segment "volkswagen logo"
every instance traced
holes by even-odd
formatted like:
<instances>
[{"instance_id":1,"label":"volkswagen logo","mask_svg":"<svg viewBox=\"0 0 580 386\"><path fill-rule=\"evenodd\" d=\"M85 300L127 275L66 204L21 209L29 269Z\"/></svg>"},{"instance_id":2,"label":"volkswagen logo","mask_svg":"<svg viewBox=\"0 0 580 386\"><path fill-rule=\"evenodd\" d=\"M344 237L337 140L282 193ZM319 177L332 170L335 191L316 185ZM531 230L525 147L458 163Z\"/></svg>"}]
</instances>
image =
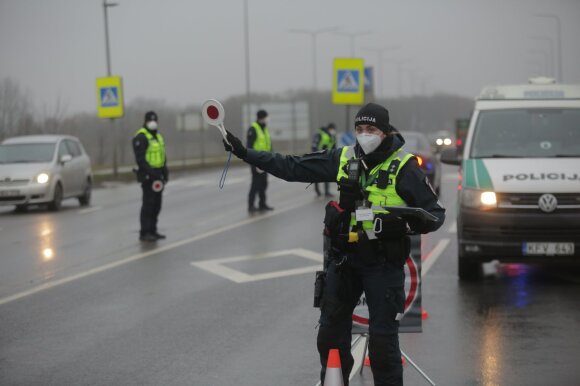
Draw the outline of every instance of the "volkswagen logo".
<instances>
[{"instance_id":1,"label":"volkswagen logo","mask_svg":"<svg viewBox=\"0 0 580 386\"><path fill-rule=\"evenodd\" d=\"M541 195L538 201L539 208L544 212L549 213L554 211L557 207L557 200L555 196L551 194L544 194L542 195Z\"/></svg>"}]
</instances>

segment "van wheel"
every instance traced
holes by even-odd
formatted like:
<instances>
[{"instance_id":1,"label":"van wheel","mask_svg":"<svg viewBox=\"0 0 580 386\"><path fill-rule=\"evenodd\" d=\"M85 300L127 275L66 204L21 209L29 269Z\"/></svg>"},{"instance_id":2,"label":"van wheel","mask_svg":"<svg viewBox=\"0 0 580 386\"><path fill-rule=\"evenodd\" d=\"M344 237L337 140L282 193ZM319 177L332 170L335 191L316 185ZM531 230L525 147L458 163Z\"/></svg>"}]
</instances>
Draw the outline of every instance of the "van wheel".
<instances>
[{"instance_id":1,"label":"van wheel","mask_svg":"<svg viewBox=\"0 0 580 386\"><path fill-rule=\"evenodd\" d=\"M48 209L52 211L58 211L60 210L63 197L63 191L62 187L60 183L58 183L55 187L53 199L48 205Z\"/></svg>"},{"instance_id":2,"label":"van wheel","mask_svg":"<svg viewBox=\"0 0 580 386\"><path fill-rule=\"evenodd\" d=\"M478 261L472 261L462 257L458 255L458 275L460 280L466 281L470 281L480 279L482 276L482 264Z\"/></svg>"},{"instance_id":3,"label":"van wheel","mask_svg":"<svg viewBox=\"0 0 580 386\"><path fill-rule=\"evenodd\" d=\"M83 195L79 196L78 199L79 203L81 207L85 207L90 205L91 200L92 184L90 179L87 179L86 185L84 189Z\"/></svg>"},{"instance_id":4,"label":"van wheel","mask_svg":"<svg viewBox=\"0 0 580 386\"><path fill-rule=\"evenodd\" d=\"M18 213L22 213L27 211L28 207L27 205L16 205L14 211Z\"/></svg>"}]
</instances>

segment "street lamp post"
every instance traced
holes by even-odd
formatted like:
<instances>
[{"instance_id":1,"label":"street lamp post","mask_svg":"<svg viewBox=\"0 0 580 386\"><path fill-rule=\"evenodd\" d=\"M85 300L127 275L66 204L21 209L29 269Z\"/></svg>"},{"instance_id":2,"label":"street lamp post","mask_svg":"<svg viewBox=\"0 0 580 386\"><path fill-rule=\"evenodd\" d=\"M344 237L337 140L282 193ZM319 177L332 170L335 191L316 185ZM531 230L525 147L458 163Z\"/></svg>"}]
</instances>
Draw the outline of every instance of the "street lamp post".
<instances>
[{"instance_id":1,"label":"street lamp post","mask_svg":"<svg viewBox=\"0 0 580 386\"><path fill-rule=\"evenodd\" d=\"M354 58L356 54L355 43L355 39L360 36L371 34L374 31L370 30L364 30L366 31L349 32L341 31L337 31L335 32L336 34L348 37L350 41L350 55L353 59Z\"/></svg>"},{"instance_id":2,"label":"street lamp post","mask_svg":"<svg viewBox=\"0 0 580 386\"><path fill-rule=\"evenodd\" d=\"M245 57L245 70L246 106L246 110L247 118L251 124L252 121L251 115L250 100L250 69L249 46L249 29L248 0L244 0L244 35Z\"/></svg>"},{"instance_id":3,"label":"street lamp post","mask_svg":"<svg viewBox=\"0 0 580 386\"><path fill-rule=\"evenodd\" d=\"M531 49L527 51L530 52L528 53L535 55L539 55L543 56L544 60L544 72L546 75L549 71L548 72L549 64L549 55L544 50L536 49Z\"/></svg>"},{"instance_id":4,"label":"street lamp post","mask_svg":"<svg viewBox=\"0 0 580 386\"><path fill-rule=\"evenodd\" d=\"M112 76L110 53L109 35L108 26L108 13L107 9L118 5L118 3L107 2L107 0L103 0L104 21L105 25L105 34L106 54L107 76ZM110 119L113 135L113 174L115 178L118 176L118 165L117 136L115 123L113 118Z\"/></svg>"},{"instance_id":5,"label":"street lamp post","mask_svg":"<svg viewBox=\"0 0 580 386\"><path fill-rule=\"evenodd\" d=\"M378 61L377 78L377 82L379 86L377 91L379 91L377 96L384 97L383 92L383 81L382 76L383 78L382 69L382 54L389 51L395 50L399 48L398 46L387 46L389 47L377 48L372 48L366 47L365 50L377 53Z\"/></svg>"},{"instance_id":6,"label":"street lamp post","mask_svg":"<svg viewBox=\"0 0 580 386\"><path fill-rule=\"evenodd\" d=\"M554 55L553 39L549 37L541 36L532 36L534 37L530 37L530 39L540 41L544 41L548 42L549 49L550 65L550 75L555 77Z\"/></svg>"},{"instance_id":7,"label":"street lamp post","mask_svg":"<svg viewBox=\"0 0 580 386\"><path fill-rule=\"evenodd\" d=\"M302 29L291 29L287 32L303 34L307 34L311 36L312 40L312 49L313 71L313 101L312 106L313 112L312 117L313 125L317 125L318 123L317 90L318 90L317 83L317 65L316 56L317 50L316 48L317 38L319 34L336 31L338 27L326 27L328 28L314 29L316 30ZM313 130L312 126L310 130L312 135Z\"/></svg>"},{"instance_id":8,"label":"street lamp post","mask_svg":"<svg viewBox=\"0 0 580 386\"><path fill-rule=\"evenodd\" d=\"M540 17L553 19L556 23L557 42L558 50L558 79L561 83L565 80L563 78L562 59L562 34L561 21L558 15L552 14L536 14L535 17Z\"/></svg>"}]
</instances>

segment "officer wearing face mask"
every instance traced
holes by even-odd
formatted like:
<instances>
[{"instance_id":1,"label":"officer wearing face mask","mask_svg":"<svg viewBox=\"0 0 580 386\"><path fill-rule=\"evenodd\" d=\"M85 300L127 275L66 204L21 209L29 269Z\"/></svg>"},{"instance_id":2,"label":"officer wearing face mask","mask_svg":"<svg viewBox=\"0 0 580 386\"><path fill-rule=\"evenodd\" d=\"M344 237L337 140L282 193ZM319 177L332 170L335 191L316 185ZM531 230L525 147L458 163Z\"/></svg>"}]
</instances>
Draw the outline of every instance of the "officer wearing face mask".
<instances>
[{"instance_id":1,"label":"officer wearing face mask","mask_svg":"<svg viewBox=\"0 0 580 386\"><path fill-rule=\"evenodd\" d=\"M267 173L255 166L251 166L252 179L248 199L248 210L251 214L257 211L265 211L274 209L266 204L266 191L268 183L267 178ZM267 127L268 121L268 113L264 110L257 111L257 120L249 127L247 134L247 148L262 151L272 151L270 135ZM255 198L258 194L259 202L258 208L255 205Z\"/></svg>"},{"instance_id":2,"label":"officer wearing face mask","mask_svg":"<svg viewBox=\"0 0 580 386\"><path fill-rule=\"evenodd\" d=\"M313 139L312 146L312 151L314 152L332 149L336 148L336 131L334 123L330 123L328 126L320 128L317 134L315 134ZM324 189L325 197L333 197L329 190L329 183L325 181L324 185ZM321 194L318 183L315 183L314 186L318 198Z\"/></svg>"},{"instance_id":3,"label":"officer wearing face mask","mask_svg":"<svg viewBox=\"0 0 580 386\"><path fill-rule=\"evenodd\" d=\"M403 385L403 378L398 336L399 321L404 309L404 263L410 252L409 232L424 233L435 231L444 223L445 211L413 155L405 152L403 136L389 124L389 113L384 107L370 102L359 110L354 121L357 141L356 145L298 156L285 156L273 153L246 149L236 137L228 133L228 139L232 146L225 144L226 150L232 150L234 154L248 163L288 181L311 182L337 182L340 195L338 202L330 201L326 207L324 234L329 245L325 247L325 277L320 304L321 314L317 342L321 365L321 380L323 385L328 353L331 348L339 348L344 382L348 386L349 375L354 362L350 352L353 310L364 290L371 318L369 329L369 356L375 385ZM381 206L406 206L422 208L436 217L438 221L432 222L397 216L382 210ZM361 207L372 212L372 220L356 214ZM373 226L377 221L382 225L378 228Z\"/></svg>"},{"instance_id":4,"label":"officer wearing face mask","mask_svg":"<svg viewBox=\"0 0 580 386\"><path fill-rule=\"evenodd\" d=\"M140 241L153 242L167 237L157 232L157 224L162 202L162 193L165 185L168 181L168 171L166 159L165 143L163 137L158 131L158 117L155 112L150 111L145 114L143 127L138 130L135 135L132 142L136 160L138 167L136 171L138 182L141 182L142 192L142 205L140 215Z\"/></svg>"}]
</instances>

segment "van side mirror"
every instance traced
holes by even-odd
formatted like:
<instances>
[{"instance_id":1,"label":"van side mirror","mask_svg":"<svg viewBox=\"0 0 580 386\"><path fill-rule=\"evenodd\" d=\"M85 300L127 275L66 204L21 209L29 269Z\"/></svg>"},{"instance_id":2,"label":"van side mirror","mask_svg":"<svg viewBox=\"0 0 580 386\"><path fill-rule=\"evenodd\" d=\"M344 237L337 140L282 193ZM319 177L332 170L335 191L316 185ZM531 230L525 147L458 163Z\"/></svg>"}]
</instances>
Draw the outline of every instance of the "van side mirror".
<instances>
[{"instance_id":1,"label":"van side mirror","mask_svg":"<svg viewBox=\"0 0 580 386\"><path fill-rule=\"evenodd\" d=\"M62 156L61 156L60 160L61 164L64 164L71 161L72 160L72 156L70 154L66 154Z\"/></svg>"},{"instance_id":2,"label":"van side mirror","mask_svg":"<svg viewBox=\"0 0 580 386\"><path fill-rule=\"evenodd\" d=\"M440 158L441 162L445 164L454 165L459 165L461 164L461 160L457 151L457 147L452 147L454 148L449 148L442 150Z\"/></svg>"}]
</instances>

